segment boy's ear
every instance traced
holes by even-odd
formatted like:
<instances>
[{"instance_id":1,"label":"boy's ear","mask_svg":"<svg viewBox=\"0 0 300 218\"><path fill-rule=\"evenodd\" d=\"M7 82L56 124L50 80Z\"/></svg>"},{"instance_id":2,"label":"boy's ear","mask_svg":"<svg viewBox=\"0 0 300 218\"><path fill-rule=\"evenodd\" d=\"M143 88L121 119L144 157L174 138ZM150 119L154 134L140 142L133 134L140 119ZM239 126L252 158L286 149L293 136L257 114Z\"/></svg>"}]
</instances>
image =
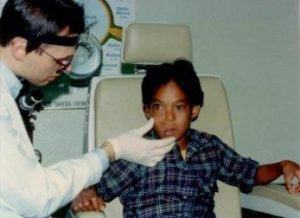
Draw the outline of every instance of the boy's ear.
<instances>
[{"instance_id":1,"label":"boy's ear","mask_svg":"<svg viewBox=\"0 0 300 218\"><path fill-rule=\"evenodd\" d=\"M143 105L143 110L145 115L148 120L151 118L150 113L149 107L147 105Z\"/></svg>"},{"instance_id":2,"label":"boy's ear","mask_svg":"<svg viewBox=\"0 0 300 218\"><path fill-rule=\"evenodd\" d=\"M24 59L27 53L26 50L27 44L27 40L21 37L14 37L10 43L11 47L12 55L16 60L20 60L19 61Z\"/></svg>"},{"instance_id":3,"label":"boy's ear","mask_svg":"<svg viewBox=\"0 0 300 218\"><path fill-rule=\"evenodd\" d=\"M201 108L200 105L196 105L192 106L191 116L191 120L194 121L197 119Z\"/></svg>"}]
</instances>

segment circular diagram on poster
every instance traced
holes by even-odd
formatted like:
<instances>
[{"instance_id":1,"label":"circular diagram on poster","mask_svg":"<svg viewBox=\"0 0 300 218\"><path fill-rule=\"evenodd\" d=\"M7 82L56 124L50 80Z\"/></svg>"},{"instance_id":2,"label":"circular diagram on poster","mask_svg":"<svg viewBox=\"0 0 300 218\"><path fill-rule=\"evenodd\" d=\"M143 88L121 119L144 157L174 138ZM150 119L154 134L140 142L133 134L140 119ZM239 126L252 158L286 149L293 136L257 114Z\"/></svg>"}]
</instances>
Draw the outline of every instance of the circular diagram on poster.
<instances>
[{"instance_id":1,"label":"circular diagram on poster","mask_svg":"<svg viewBox=\"0 0 300 218\"><path fill-rule=\"evenodd\" d=\"M115 25L112 11L110 7L106 1L104 0L87 0L89 1L81 0L77 0L77 2L83 4L85 10L86 18L86 25L88 28L89 32L91 32L99 41L102 45L111 37L120 41L122 37L122 27Z\"/></svg>"}]
</instances>

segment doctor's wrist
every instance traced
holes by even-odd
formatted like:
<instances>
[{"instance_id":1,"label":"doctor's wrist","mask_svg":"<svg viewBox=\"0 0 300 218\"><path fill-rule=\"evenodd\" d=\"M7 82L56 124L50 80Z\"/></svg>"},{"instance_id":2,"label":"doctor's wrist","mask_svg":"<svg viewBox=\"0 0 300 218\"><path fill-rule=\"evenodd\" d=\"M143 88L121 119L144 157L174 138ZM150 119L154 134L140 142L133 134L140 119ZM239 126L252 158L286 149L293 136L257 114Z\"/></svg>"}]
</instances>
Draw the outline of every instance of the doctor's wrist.
<instances>
[{"instance_id":1,"label":"doctor's wrist","mask_svg":"<svg viewBox=\"0 0 300 218\"><path fill-rule=\"evenodd\" d=\"M115 153L113 147L113 146L110 142L106 141L102 144L101 149L103 149L106 153L108 157L109 161L110 162L111 162L115 160Z\"/></svg>"}]
</instances>

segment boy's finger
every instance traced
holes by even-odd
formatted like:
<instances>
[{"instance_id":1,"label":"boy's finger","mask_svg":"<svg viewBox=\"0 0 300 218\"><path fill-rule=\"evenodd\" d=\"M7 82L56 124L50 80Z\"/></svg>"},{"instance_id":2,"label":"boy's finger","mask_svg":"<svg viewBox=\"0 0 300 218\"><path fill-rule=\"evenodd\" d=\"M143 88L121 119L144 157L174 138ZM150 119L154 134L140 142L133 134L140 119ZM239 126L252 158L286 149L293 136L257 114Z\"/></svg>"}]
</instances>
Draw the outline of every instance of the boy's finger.
<instances>
[{"instance_id":1,"label":"boy's finger","mask_svg":"<svg viewBox=\"0 0 300 218\"><path fill-rule=\"evenodd\" d=\"M296 172L295 172L291 179L290 183L290 187L289 187L291 191L291 193L299 193L300 187L300 179L297 174Z\"/></svg>"},{"instance_id":2,"label":"boy's finger","mask_svg":"<svg viewBox=\"0 0 300 218\"><path fill-rule=\"evenodd\" d=\"M91 198L91 203L93 207L93 210L100 210L100 204L99 200L95 197L93 198Z\"/></svg>"},{"instance_id":3,"label":"boy's finger","mask_svg":"<svg viewBox=\"0 0 300 218\"><path fill-rule=\"evenodd\" d=\"M98 199L100 206L101 207L105 208L106 207L106 203L102 198L98 198Z\"/></svg>"},{"instance_id":4,"label":"boy's finger","mask_svg":"<svg viewBox=\"0 0 300 218\"><path fill-rule=\"evenodd\" d=\"M285 181L287 186L291 186L292 184L293 174L289 172L290 173L285 173L284 176Z\"/></svg>"},{"instance_id":5,"label":"boy's finger","mask_svg":"<svg viewBox=\"0 0 300 218\"><path fill-rule=\"evenodd\" d=\"M298 178L298 182L300 185L300 170L296 170L295 172L295 176Z\"/></svg>"},{"instance_id":6,"label":"boy's finger","mask_svg":"<svg viewBox=\"0 0 300 218\"><path fill-rule=\"evenodd\" d=\"M78 210L79 210L77 206L72 206L72 208L71 208L73 212L78 212Z\"/></svg>"},{"instance_id":7,"label":"boy's finger","mask_svg":"<svg viewBox=\"0 0 300 218\"><path fill-rule=\"evenodd\" d=\"M102 211L103 213L103 211L106 207L106 203L104 202L102 198L98 198L98 200L100 207L100 211Z\"/></svg>"},{"instance_id":8,"label":"boy's finger","mask_svg":"<svg viewBox=\"0 0 300 218\"><path fill-rule=\"evenodd\" d=\"M84 205L80 203L77 205L78 211L86 211L86 209Z\"/></svg>"},{"instance_id":9,"label":"boy's finger","mask_svg":"<svg viewBox=\"0 0 300 218\"><path fill-rule=\"evenodd\" d=\"M83 206L86 212L87 211L93 211L94 210L93 205L91 201L91 199L87 201L85 201Z\"/></svg>"},{"instance_id":10,"label":"boy's finger","mask_svg":"<svg viewBox=\"0 0 300 218\"><path fill-rule=\"evenodd\" d=\"M80 200L79 196L78 196L72 201L71 208L74 212L77 212L79 208L78 207L77 205L79 204L79 200Z\"/></svg>"}]
</instances>

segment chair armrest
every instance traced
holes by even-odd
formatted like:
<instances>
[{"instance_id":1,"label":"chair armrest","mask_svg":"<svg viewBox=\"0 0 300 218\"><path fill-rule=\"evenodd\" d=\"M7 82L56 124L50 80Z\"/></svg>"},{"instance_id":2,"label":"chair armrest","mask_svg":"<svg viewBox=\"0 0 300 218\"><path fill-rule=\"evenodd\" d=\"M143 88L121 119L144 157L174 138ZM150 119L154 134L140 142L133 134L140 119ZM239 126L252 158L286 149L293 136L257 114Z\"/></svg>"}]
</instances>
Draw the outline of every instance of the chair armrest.
<instances>
[{"instance_id":1,"label":"chair armrest","mask_svg":"<svg viewBox=\"0 0 300 218\"><path fill-rule=\"evenodd\" d=\"M251 193L247 195L243 194L242 198L243 202L243 207L246 208L271 214L279 216L288 217L300 217L300 194L289 194L283 185L274 184L270 184L265 186L256 186Z\"/></svg>"},{"instance_id":2,"label":"chair armrest","mask_svg":"<svg viewBox=\"0 0 300 218\"><path fill-rule=\"evenodd\" d=\"M74 218L122 218L122 209L123 207L119 200L119 198L116 198L110 202L107 203L103 213L101 212L92 211L88 212L80 212L75 214Z\"/></svg>"},{"instance_id":3,"label":"chair armrest","mask_svg":"<svg viewBox=\"0 0 300 218\"><path fill-rule=\"evenodd\" d=\"M74 213L74 218L106 218L105 214L101 212L93 211L87 211L85 212L79 212L75 214Z\"/></svg>"},{"instance_id":4,"label":"chair armrest","mask_svg":"<svg viewBox=\"0 0 300 218\"><path fill-rule=\"evenodd\" d=\"M276 184L269 184L271 185L263 186L258 186L254 188L252 193L249 194L253 195L263 197L280 203L293 208L299 211L300 211L300 194L289 194L285 188L285 186Z\"/></svg>"}]
</instances>

